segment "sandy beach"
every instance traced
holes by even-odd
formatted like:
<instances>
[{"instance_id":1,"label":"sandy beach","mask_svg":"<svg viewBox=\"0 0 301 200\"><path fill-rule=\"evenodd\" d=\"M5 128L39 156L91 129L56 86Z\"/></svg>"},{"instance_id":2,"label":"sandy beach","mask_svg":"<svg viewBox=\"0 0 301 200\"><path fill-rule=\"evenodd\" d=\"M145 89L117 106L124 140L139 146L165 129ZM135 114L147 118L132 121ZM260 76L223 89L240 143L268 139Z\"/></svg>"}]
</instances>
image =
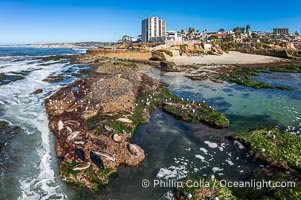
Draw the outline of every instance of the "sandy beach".
<instances>
[{"instance_id":1,"label":"sandy beach","mask_svg":"<svg viewBox=\"0 0 301 200\"><path fill-rule=\"evenodd\" d=\"M231 51L233 52L225 53L222 55L218 56L214 55L194 56L189 56L191 57L185 56L178 56L172 57L168 60L176 63L176 65L180 65L201 64L209 64L207 65L216 64L248 64L263 63L267 63L281 61L287 60L286 59L260 55L242 53Z\"/></svg>"}]
</instances>

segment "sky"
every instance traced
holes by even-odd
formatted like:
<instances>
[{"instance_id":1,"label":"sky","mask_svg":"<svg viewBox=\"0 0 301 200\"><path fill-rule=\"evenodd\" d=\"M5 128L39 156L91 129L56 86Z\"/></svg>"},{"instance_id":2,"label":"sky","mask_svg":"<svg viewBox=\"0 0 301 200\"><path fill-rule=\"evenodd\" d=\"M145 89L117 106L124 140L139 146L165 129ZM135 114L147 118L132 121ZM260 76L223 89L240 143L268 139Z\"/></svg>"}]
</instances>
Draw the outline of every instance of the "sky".
<instances>
[{"instance_id":1,"label":"sky","mask_svg":"<svg viewBox=\"0 0 301 200\"><path fill-rule=\"evenodd\" d=\"M237 26L245 26L250 23L251 30L261 30L271 32L273 27L287 27L291 33L297 31L301 33L301 0L287 0L283 1L275 0L253 0L249 1L239 0L183 0L179 1L175 0L171 1L165 0L151 0L147 1L139 0L49 0L0 0L0 44L31 44L42 43L98 41L99 42L117 41L124 35L128 35L136 37L141 33L141 20L148 17L157 16L167 22L167 30L185 30L191 27L199 30L216 31L220 28L227 30L231 30Z\"/></svg>"}]
</instances>

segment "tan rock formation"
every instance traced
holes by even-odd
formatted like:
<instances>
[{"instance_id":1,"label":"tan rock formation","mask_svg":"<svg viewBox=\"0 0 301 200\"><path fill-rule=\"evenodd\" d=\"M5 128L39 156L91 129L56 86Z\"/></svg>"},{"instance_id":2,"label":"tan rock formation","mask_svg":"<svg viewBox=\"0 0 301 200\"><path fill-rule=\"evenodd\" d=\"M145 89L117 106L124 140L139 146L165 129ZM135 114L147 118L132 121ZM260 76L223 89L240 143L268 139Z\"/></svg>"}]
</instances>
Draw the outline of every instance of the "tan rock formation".
<instances>
[{"instance_id":1,"label":"tan rock formation","mask_svg":"<svg viewBox=\"0 0 301 200\"><path fill-rule=\"evenodd\" d=\"M138 145L130 145L136 152L134 156L128 148L131 134L122 129L122 133L109 126L122 126L128 129L134 129L135 126L130 119L125 122L123 120L119 121L116 119L127 119L131 118L133 108L135 104L138 91L142 88L141 80L141 76L136 66L123 63L111 63L106 65L101 66L91 78L79 80L58 91L48 99L45 103L49 121L49 126L56 136L56 151L57 155L60 160L60 175L63 180L85 186L91 189L95 189L99 183L106 184L110 173L116 171L118 166L123 165L127 165L131 166L139 164L145 157L144 152ZM82 165L87 167L78 167L76 171L72 170L75 165L81 163L89 163ZM119 142L114 141L111 136L118 133ZM93 120L96 116L97 121ZM94 129L94 123L97 123ZM125 123L128 121L132 123Z\"/></svg>"}]
</instances>

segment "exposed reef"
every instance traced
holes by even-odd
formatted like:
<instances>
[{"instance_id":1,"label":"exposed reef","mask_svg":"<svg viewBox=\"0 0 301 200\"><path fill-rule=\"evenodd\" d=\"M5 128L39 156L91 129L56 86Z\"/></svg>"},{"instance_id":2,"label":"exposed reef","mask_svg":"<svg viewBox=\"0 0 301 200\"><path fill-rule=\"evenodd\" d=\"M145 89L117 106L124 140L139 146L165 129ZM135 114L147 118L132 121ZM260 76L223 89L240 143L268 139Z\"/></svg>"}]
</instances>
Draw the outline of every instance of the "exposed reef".
<instances>
[{"instance_id":1,"label":"exposed reef","mask_svg":"<svg viewBox=\"0 0 301 200\"><path fill-rule=\"evenodd\" d=\"M259 128L250 132L232 136L234 138L242 142L248 149L250 154L253 158L267 163L272 166L286 170L296 170L301 171L301 137L292 134L284 131L280 131L279 129L275 128Z\"/></svg>"},{"instance_id":2,"label":"exposed reef","mask_svg":"<svg viewBox=\"0 0 301 200\"><path fill-rule=\"evenodd\" d=\"M138 145L130 143L131 136L139 124L147 123L150 117L150 113L157 107L174 115L184 120L194 122L203 122L218 128L223 128L229 125L228 119L222 114L209 107L205 104L181 99L172 94L162 83L139 72L138 67L132 63L118 62L106 59L97 62L91 57L87 58L82 56L80 60L83 63L89 63L96 68L96 71L85 78L78 80L57 92L45 101L46 109L49 120L49 126L56 136L56 152L60 162L60 175L64 181L95 190L99 189L99 184L108 184L110 175L115 172L120 165L135 166L142 162L145 157L144 151ZM176 113L174 109L181 111Z\"/></svg>"},{"instance_id":3,"label":"exposed reef","mask_svg":"<svg viewBox=\"0 0 301 200\"><path fill-rule=\"evenodd\" d=\"M234 82L241 85L251 87L256 89L265 88L275 89L288 90L293 90L295 89L288 86L274 85L272 85L268 83L260 82L255 80L251 80L250 77L253 76L258 76L259 74L259 72L253 69L249 68L242 68L244 69L234 70L228 74L221 74L216 76L217 79L219 79Z\"/></svg>"},{"instance_id":4,"label":"exposed reef","mask_svg":"<svg viewBox=\"0 0 301 200\"><path fill-rule=\"evenodd\" d=\"M182 181L181 187L176 190L174 195L177 200L194 199L212 199L216 200L221 199L229 199L233 200L238 199L232 194L231 190L226 187L222 187L222 185L219 180L215 179L213 175L209 178L202 177L191 180L186 180Z\"/></svg>"},{"instance_id":5,"label":"exposed reef","mask_svg":"<svg viewBox=\"0 0 301 200\"><path fill-rule=\"evenodd\" d=\"M296 199L300 198L301 194L301 137L275 128L265 127L250 131L250 132L237 135L232 135L231 139L240 141L244 146L248 148L248 151L252 158L261 161L267 165L262 168L254 171L250 178L254 180L261 181L263 180L268 181L275 185L275 182L286 182L292 184L285 187L270 187L262 188L256 192L252 191L248 192L249 188L245 188L240 195L244 195L250 193L252 194L252 199ZM240 196L240 198L249 198L246 196Z\"/></svg>"}]
</instances>

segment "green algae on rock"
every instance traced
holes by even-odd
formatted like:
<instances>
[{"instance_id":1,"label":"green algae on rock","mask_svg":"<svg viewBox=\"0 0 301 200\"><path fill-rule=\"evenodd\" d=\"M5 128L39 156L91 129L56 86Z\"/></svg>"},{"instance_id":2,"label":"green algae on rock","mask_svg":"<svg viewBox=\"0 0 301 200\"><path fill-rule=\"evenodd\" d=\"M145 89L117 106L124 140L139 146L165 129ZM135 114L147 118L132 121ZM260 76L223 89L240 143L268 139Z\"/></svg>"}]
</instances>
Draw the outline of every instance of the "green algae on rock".
<instances>
[{"instance_id":1,"label":"green algae on rock","mask_svg":"<svg viewBox=\"0 0 301 200\"><path fill-rule=\"evenodd\" d=\"M180 185L184 187L180 187L176 190L175 194L175 198L179 200L186 199L229 199L233 200L237 199L232 193L232 191L226 187L222 187L223 185L220 181L214 178L208 178L200 177L202 178L198 178L191 180L186 180L182 181L182 185Z\"/></svg>"},{"instance_id":2,"label":"green algae on rock","mask_svg":"<svg viewBox=\"0 0 301 200\"><path fill-rule=\"evenodd\" d=\"M265 69L273 72L278 72L295 73L301 73L301 62L294 62L296 63L289 64L282 66L276 66L267 68Z\"/></svg>"},{"instance_id":3,"label":"green algae on rock","mask_svg":"<svg viewBox=\"0 0 301 200\"><path fill-rule=\"evenodd\" d=\"M213 108L204 103L197 102L189 100L182 99L171 93L165 85L158 86L157 92L152 94L147 93L143 94L141 100L140 98L139 103L145 102L146 108L149 107L153 109L157 107L161 108L163 111L168 113L179 119L190 122L197 123L202 122L210 126L217 128L225 128L229 126L229 121L225 115L217 111Z\"/></svg>"},{"instance_id":4,"label":"green algae on rock","mask_svg":"<svg viewBox=\"0 0 301 200\"><path fill-rule=\"evenodd\" d=\"M15 81L24 79L24 77L23 76L18 74L19 75L15 74L10 74L0 73L0 86L3 85L8 84Z\"/></svg>"},{"instance_id":5,"label":"green algae on rock","mask_svg":"<svg viewBox=\"0 0 301 200\"><path fill-rule=\"evenodd\" d=\"M247 146L250 154L253 158L266 162L275 167L286 169L293 169L301 171L301 137L292 134L285 131L282 131L276 128L259 128L247 133L231 136L236 139L237 139Z\"/></svg>"},{"instance_id":6,"label":"green algae on rock","mask_svg":"<svg viewBox=\"0 0 301 200\"><path fill-rule=\"evenodd\" d=\"M235 70L231 72L228 74L221 74L216 76L216 78L223 80L229 81L245 86L251 87L256 89L265 88L272 89L289 90L293 90L295 89L288 86L274 85L272 85L267 83L261 82L254 80L250 80L250 76L258 76L259 74L259 72L254 69L248 68L244 68L246 69Z\"/></svg>"},{"instance_id":7,"label":"green algae on rock","mask_svg":"<svg viewBox=\"0 0 301 200\"><path fill-rule=\"evenodd\" d=\"M4 121L0 121L0 129L4 128L8 123Z\"/></svg>"}]
</instances>

